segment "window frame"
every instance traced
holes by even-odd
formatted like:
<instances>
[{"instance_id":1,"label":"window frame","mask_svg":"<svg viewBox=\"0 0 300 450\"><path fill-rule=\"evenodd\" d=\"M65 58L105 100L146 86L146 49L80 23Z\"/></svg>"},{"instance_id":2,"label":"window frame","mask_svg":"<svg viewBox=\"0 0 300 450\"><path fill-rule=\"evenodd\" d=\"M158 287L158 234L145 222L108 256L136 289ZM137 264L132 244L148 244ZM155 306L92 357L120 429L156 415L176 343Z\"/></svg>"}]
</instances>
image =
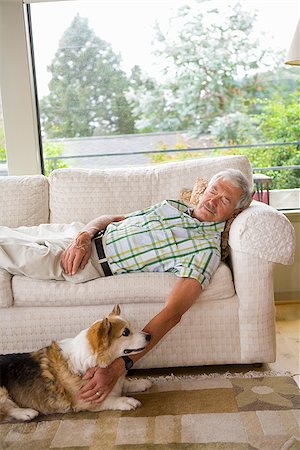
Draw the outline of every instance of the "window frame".
<instances>
[{"instance_id":1,"label":"window frame","mask_svg":"<svg viewBox=\"0 0 300 450\"><path fill-rule=\"evenodd\" d=\"M8 173L10 175L34 175L43 173L42 143L41 139L34 65L33 50L31 35L30 10L30 5L22 0L7 1L0 0L0 87L2 106Z\"/></svg>"}]
</instances>

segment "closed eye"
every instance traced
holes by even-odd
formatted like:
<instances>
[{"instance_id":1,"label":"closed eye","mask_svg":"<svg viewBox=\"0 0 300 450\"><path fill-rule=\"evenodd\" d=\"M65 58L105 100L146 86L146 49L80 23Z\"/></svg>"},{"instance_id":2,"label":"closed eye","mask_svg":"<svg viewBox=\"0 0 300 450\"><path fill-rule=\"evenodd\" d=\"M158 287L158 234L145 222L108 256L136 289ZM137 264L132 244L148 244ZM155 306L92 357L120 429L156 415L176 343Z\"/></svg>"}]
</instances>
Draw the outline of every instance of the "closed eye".
<instances>
[{"instance_id":1,"label":"closed eye","mask_svg":"<svg viewBox=\"0 0 300 450\"><path fill-rule=\"evenodd\" d=\"M231 203L229 199L225 197L222 197L222 201L224 205L227 205Z\"/></svg>"},{"instance_id":2,"label":"closed eye","mask_svg":"<svg viewBox=\"0 0 300 450\"><path fill-rule=\"evenodd\" d=\"M122 336L129 336L130 332L131 331L127 328L126 327L123 331Z\"/></svg>"}]
</instances>

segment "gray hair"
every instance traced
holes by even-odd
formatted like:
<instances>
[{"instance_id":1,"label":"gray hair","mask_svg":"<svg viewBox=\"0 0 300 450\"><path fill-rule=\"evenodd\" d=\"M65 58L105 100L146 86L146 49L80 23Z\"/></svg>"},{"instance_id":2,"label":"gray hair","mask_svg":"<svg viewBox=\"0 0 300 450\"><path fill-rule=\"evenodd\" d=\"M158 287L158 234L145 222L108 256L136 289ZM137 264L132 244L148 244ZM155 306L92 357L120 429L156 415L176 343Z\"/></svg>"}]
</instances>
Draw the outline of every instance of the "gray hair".
<instances>
[{"instance_id":1,"label":"gray hair","mask_svg":"<svg viewBox=\"0 0 300 450\"><path fill-rule=\"evenodd\" d=\"M219 172L212 177L207 185L210 186L218 179L221 178L228 181L232 184L242 189L242 194L240 199L237 204L235 209L243 209L249 206L251 201L253 192L252 185L241 171L236 169L226 169L226 170Z\"/></svg>"}]
</instances>

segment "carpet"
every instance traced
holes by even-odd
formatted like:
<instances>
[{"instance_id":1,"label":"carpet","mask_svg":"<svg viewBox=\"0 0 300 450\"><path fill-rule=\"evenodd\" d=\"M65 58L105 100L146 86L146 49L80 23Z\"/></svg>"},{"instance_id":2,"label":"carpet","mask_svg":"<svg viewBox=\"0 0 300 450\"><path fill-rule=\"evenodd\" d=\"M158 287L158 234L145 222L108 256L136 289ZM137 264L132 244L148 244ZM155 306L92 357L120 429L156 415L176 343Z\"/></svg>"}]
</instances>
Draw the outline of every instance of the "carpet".
<instances>
[{"instance_id":1,"label":"carpet","mask_svg":"<svg viewBox=\"0 0 300 450\"><path fill-rule=\"evenodd\" d=\"M81 413L39 417L30 423L0 424L0 449L41 450L45 449L86 450L108 449L123 450L177 450L181 449L218 450L300 450L299 421L299 411L300 407L299 388L292 378L287 376L265 376L262 372L259 377L228 377L224 376L208 377L199 376L189 377L158 377L149 391L134 395L144 406L131 412L111 411L96 413Z\"/></svg>"}]
</instances>

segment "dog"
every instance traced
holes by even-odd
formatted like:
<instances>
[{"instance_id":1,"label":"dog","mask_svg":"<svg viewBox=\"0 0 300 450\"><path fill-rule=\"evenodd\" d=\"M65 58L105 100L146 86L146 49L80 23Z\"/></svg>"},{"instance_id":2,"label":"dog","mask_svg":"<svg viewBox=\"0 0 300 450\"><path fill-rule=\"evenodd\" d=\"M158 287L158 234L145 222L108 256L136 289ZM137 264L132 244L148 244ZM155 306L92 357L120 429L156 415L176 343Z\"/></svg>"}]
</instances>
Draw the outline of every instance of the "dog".
<instances>
[{"instance_id":1,"label":"dog","mask_svg":"<svg viewBox=\"0 0 300 450\"><path fill-rule=\"evenodd\" d=\"M152 336L142 331L135 332L127 321L120 316L120 306L116 304L111 313L102 320L96 321L88 328L80 332L77 336L59 341L54 341L48 346L34 352L28 353L0 355L0 422L6 422L14 420L25 421L31 420L40 414L46 415L56 413L87 411L120 410L133 410L142 404L132 397L121 396L122 392L143 392L152 385L149 380L125 380L125 375L120 377L112 391L102 403L85 402L79 398L79 392L86 382L81 376L90 368L95 366L106 367L123 355L140 353L145 349Z\"/></svg>"}]
</instances>

